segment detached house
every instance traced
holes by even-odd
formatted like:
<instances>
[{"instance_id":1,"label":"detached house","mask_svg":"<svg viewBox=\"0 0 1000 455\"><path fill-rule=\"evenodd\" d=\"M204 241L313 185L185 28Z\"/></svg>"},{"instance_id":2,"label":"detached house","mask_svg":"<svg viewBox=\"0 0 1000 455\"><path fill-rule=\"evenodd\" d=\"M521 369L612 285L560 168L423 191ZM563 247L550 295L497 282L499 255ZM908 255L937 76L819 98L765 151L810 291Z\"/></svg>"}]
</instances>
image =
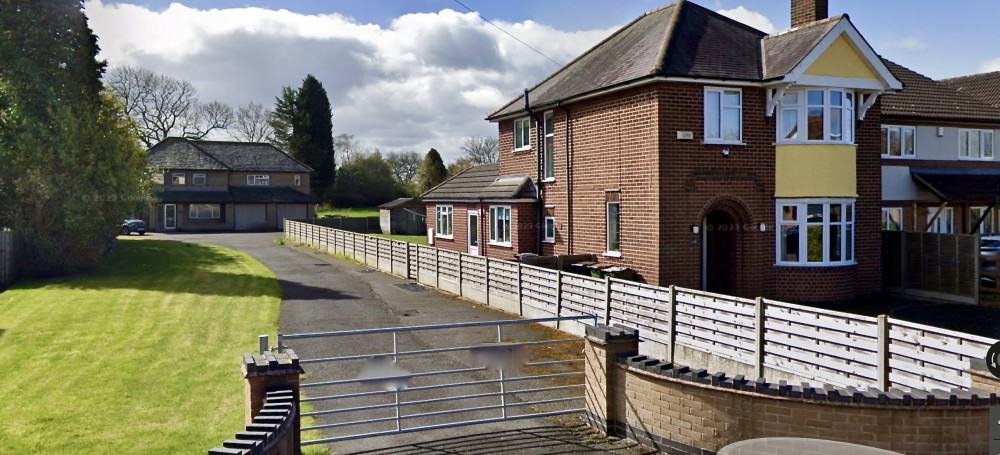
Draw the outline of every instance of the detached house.
<instances>
[{"instance_id":1,"label":"detached house","mask_svg":"<svg viewBox=\"0 0 1000 455\"><path fill-rule=\"evenodd\" d=\"M772 36L685 0L644 14L488 117L499 126L500 150L498 181L525 175L537 187L533 204L484 200L473 210L486 226L482 242L508 256L520 252L551 254L597 253L603 262L635 269L643 282L671 284L745 296L761 295L796 301L838 301L881 292L880 95L903 87L845 15L828 18L826 0L792 0L792 29ZM448 203L425 196L429 217L480 201L458 196ZM443 220L456 233L468 228L463 214ZM454 249L468 248L453 233Z\"/></svg>"},{"instance_id":2,"label":"detached house","mask_svg":"<svg viewBox=\"0 0 1000 455\"><path fill-rule=\"evenodd\" d=\"M167 138L150 149L148 161L154 173L153 178L161 187L159 198L151 210L150 227L156 231L248 231L281 230L285 218L301 219L315 217L315 200L309 193L310 168L269 144L255 143L193 140L184 138Z\"/></svg>"}]
</instances>

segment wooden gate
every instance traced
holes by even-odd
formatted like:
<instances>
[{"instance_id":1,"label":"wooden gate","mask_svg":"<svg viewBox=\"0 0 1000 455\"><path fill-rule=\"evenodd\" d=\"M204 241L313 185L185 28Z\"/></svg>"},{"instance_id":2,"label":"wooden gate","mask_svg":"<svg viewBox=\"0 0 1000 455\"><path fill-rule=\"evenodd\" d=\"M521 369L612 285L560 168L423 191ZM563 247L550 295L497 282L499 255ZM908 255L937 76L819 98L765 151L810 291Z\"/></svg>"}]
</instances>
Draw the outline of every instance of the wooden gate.
<instances>
[{"instance_id":1,"label":"wooden gate","mask_svg":"<svg viewBox=\"0 0 1000 455\"><path fill-rule=\"evenodd\" d=\"M977 303L979 299L980 283L980 238L978 234L944 234L917 232L883 231L883 286L890 293L947 300L966 303Z\"/></svg>"}]
</instances>

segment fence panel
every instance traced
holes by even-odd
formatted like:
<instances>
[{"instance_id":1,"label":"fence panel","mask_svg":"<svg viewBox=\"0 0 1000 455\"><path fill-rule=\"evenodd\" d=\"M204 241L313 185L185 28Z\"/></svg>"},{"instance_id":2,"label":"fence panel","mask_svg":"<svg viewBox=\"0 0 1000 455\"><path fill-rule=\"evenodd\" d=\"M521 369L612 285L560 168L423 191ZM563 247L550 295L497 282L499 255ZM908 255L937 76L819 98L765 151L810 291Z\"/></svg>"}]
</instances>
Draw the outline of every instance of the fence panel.
<instances>
[{"instance_id":1,"label":"fence panel","mask_svg":"<svg viewBox=\"0 0 1000 455\"><path fill-rule=\"evenodd\" d=\"M392 269L394 274L404 277L409 277L409 265L407 262L407 255L408 243L404 241L391 241L391 253Z\"/></svg>"},{"instance_id":2,"label":"fence panel","mask_svg":"<svg viewBox=\"0 0 1000 455\"><path fill-rule=\"evenodd\" d=\"M459 261L460 253L452 251L442 250L438 250L439 270L441 280L458 284L459 280Z\"/></svg>"},{"instance_id":3,"label":"fence panel","mask_svg":"<svg viewBox=\"0 0 1000 455\"><path fill-rule=\"evenodd\" d=\"M418 253L419 245L407 243L406 246L408 253L409 262L407 266L409 270L409 276L414 279L420 281L418 280L419 268L419 257Z\"/></svg>"},{"instance_id":4,"label":"fence panel","mask_svg":"<svg viewBox=\"0 0 1000 455\"><path fill-rule=\"evenodd\" d=\"M511 300L516 301L518 297L517 272L517 264L506 261L489 259L487 262L489 270L489 292Z\"/></svg>"},{"instance_id":5,"label":"fence panel","mask_svg":"<svg viewBox=\"0 0 1000 455\"><path fill-rule=\"evenodd\" d=\"M676 337L677 343L722 357L753 365L755 349L755 301L717 294L680 288L676 288Z\"/></svg>"},{"instance_id":6,"label":"fence panel","mask_svg":"<svg viewBox=\"0 0 1000 455\"><path fill-rule=\"evenodd\" d=\"M612 323L619 323L639 329L645 339L669 346L669 289L625 281L611 280L611 301L610 318Z\"/></svg>"},{"instance_id":7,"label":"fence panel","mask_svg":"<svg viewBox=\"0 0 1000 455\"><path fill-rule=\"evenodd\" d=\"M470 287L479 290L486 291L486 257L462 254L462 282L463 286Z\"/></svg>"},{"instance_id":8,"label":"fence panel","mask_svg":"<svg viewBox=\"0 0 1000 455\"><path fill-rule=\"evenodd\" d=\"M605 282L599 279L566 273L562 273L562 296L561 308L564 315L601 315L605 310Z\"/></svg>"},{"instance_id":9,"label":"fence panel","mask_svg":"<svg viewBox=\"0 0 1000 455\"><path fill-rule=\"evenodd\" d=\"M526 265L521 265L521 287L522 301L524 305L540 310L548 312L554 315L557 310L557 279L558 273L554 270Z\"/></svg>"},{"instance_id":10,"label":"fence panel","mask_svg":"<svg viewBox=\"0 0 1000 455\"><path fill-rule=\"evenodd\" d=\"M949 389L953 387L967 388L971 386L971 379L966 372L970 367L970 360L974 358L982 358L991 345L997 341L992 339L890 318L889 347L889 375L891 383L927 390L934 388L942 388Z\"/></svg>"}]
</instances>

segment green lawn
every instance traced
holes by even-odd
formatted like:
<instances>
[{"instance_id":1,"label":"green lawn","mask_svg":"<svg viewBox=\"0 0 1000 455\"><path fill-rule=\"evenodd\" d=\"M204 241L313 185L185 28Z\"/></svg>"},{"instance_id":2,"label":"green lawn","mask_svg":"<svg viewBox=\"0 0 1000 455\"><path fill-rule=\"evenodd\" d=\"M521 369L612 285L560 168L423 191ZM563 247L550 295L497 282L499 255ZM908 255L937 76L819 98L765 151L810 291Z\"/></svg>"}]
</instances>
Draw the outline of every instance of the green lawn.
<instances>
[{"instance_id":1,"label":"green lawn","mask_svg":"<svg viewBox=\"0 0 1000 455\"><path fill-rule=\"evenodd\" d=\"M332 216L341 216L349 218L380 217L379 209L376 207L366 207L364 208L343 208L321 209L316 212L317 217Z\"/></svg>"},{"instance_id":2,"label":"green lawn","mask_svg":"<svg viewBox=\"0 0 1000 455\"><path fill-rule=\"evenodd\" d=\"M282 291L273 273L247 255L222 248L168 241L123 239L112 259L93 274L22 284L0 295L0 428L0 453L27 453L148 454L205 453L243 429L244 385L239 369L243 352L255 352L258 334L275 334Z\"/></svg>"},{"instance_id":3,"label":"green lawn","mask_svg":"<svg viewBox=\"0 0 1000 455\"><path fill-rule=\"evenodd\" d=\"M376 234L368 234L377 237L388 238L394 240L399 240L422 245L427 245L427 235L398 235Z\"/></svg>"}]
</instances>

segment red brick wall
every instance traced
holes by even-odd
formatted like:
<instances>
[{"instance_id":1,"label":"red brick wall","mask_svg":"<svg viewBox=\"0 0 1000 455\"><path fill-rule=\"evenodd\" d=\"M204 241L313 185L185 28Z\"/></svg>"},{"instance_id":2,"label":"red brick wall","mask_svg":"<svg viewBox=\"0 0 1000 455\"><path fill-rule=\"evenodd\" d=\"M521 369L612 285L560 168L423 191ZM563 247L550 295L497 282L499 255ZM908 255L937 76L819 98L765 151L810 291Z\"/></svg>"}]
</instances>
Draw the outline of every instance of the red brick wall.
<instances>
[{"instance_id":1,"label":"red brick wall","mask_svg":"<svg viewBox=\"0 0 1000 455\"><path fill-rule=\"evenodd\" d=\"M506 260L514 260L514 253L525 252L534 252L536 248L535 220L536 216L534 202L508 203L491 203L484 200L479 218L479 255ZM468 210L479 210L479 202L470 203L450 202L429 202L426 206L427 225L429 229L434 228L436 233L436 205L451 205L453 209L453 239L435 237L434 246L447 250L468 253ZM489 244L489 206L511 206L511 247Z\"/></svg>"}]
</instances>

